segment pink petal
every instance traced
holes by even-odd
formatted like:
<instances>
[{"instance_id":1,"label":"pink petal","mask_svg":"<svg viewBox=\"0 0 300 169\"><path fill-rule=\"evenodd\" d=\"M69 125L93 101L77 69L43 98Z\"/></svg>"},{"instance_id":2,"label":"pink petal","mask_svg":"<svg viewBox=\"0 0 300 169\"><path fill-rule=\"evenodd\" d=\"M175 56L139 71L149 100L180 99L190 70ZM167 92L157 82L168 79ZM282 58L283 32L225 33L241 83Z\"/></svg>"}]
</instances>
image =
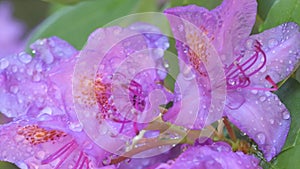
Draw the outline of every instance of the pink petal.
<instances>
[{"instance_id":1,"label":"pink petal","mask_svg":"<svg viewBox=\"0 0 300 169\"><path fill-rule=\"evenodd\" d=\"M1 147L0 160L8 161L16 164L21 167L35 168L38 167L43 169L52 168L69 168L70 166L77 167L82 165L85 169L103 166L101 162L107 154L106 152L94 145L84 133L78 133L74 135L70 135L63 124L57 119L51 121L38 122L33 120L29 121L21 120L4 125L0 127L0 133L1 139L0 143ZM96 156L95 156L90 151L92 150Z\"/></svg>"},{"instance_id":2,"label":"pink petal","mask_svg":"<svg viewBox=\"0 0 300 169\"><path fill-rule=\"evenodd\" d=\"M280 152L285 142L289 129L291 120L289 112L276 95L270 92L266 91L259 91L251 92L247 90L240 92L236 92L236 94L241 94L244 98L243 104L235 108L231 107L227 107L225 110L226 114L231 122L237 126L241 131L245 133L257 143L260 150L262 150L264 154L266 159L269 161L276 155ZM231 104L235 104L234 95L232 95Z\"/></svg>"},{"instance_id":3,"label":"pink petal","mask_svg":"<svg viewBox=\"0 0 300 169\"><path fill-rule=\"evenodd\" d=\"M195 146L189 148L180 155L173 163L171 162L168 164L162 164L155 169L159 169L162 168L171 169L184 168L188 169L192 168L211 169L209 168L224 169L245 169L243 168L256 169L261 168L259 165L259 160L253 156L244 154L241 152L232 152L230 146L226 143L220 142L216 142L211 145Z\"/></svg>"},{"instance_id":4,"label":"pink petal","mask_svg":"<svg viewBox=\"0 0 300 169\"><path fill-rule=\"evenodd\" d=\"M217 50L222 58L222 61L227 64L232 62L234 58L234 51L236 46L245 38L250 34L255 21L257 4L255 0L244 0L240 1L234 0L224 0L222 4L214 10L210 11L204 8L193 5L182 7L178 7L167 9L165 12L170 22L175 39L178 40L176 45L179 55L184 56L184 52L185 48L183 42L185 42L186 34L187 30L184 22L189 22L193 24L200 30L206 33L211 40ZM173 17L174 15L180 18Z\"/></svg>"},{"instance_id":5,"label":"pink petal","mask_svg":"<svg viewBox=\"0 0 300 169\"><path fill-rule=\"evenodd\" d=\"M72 102L71 87L71 76L73 72L73 67L75 63L75 56L77 52L75 49L66 42L56 37L40 40L31 45L35 56L34 58L28 54L23 52L17 55L4 57L0 59L0 87L1 85L0 94L0 111L9 117L14 117L26 114L29 110L35 116L39 116L45 114L63 114L67 113ZM70 80L66 82L67 78Z\"/></svg>"},{"instance_id":6,"label":"pink petal","mask_svg":"<svg viewBox=\"0 0 300 169\"><path fill-rule=\"evenodd\" d=\"M259 72L249 78L254 85L262 85L265 87L269 87L273 86L267 81L266 82L265 78L268 74L276 84L277 83L282 80L286 78L295 69L297 65L300 61L300 30L298 25L294 23L286 23L274 28L268 30L256 35L251 36L246 42L247 45L251 45L254 40L258 40L262 44L262 48L267 56L266 62L266 66L259 71Z\"/></svg>"}]
</instances>

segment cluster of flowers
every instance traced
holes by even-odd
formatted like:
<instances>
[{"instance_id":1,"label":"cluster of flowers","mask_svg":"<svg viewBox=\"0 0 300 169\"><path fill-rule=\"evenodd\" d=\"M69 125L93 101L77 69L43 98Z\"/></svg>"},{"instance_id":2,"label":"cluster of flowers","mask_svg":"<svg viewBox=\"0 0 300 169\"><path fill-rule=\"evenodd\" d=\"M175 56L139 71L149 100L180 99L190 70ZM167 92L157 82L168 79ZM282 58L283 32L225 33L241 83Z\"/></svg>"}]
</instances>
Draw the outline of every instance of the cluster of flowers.
<instances>
[{"instance_id":1,"label":"cluster of flowers","mask_svg":"<svg viewBox=\"0 0 300 169\"><path fill-rule=\"evenodd\" d=\"M169 46L168 38L162 34L158 28L144 23L137 23L124 28L116 26L98 29L90 35L85 46L80 52L63 40L56 37L38 40L30 46L34 57L25 52L13 54L19 29L12 29L8 26L16 27L15 22L8 23L5 17L0 19L11 33L12 42L5 39L0 42L0 112L14 119L11 122L0 126L0 160L16 163L21 168L62 168L79 169L100 168L104 169L115 168L251 168L259 168L259 158L249 152L233 151L231 145L222 141L213 141L214 137L202 142L199 138L201 131L215 121L224 118L226 126L229 120L255 142L268 162L281 151L288 133L291 121L289 112L276 95L271 92L277 89L276 83L286 78L300 61L300 34L298 24L286 23L257 35L250 35L255 20L257 5L256 0L224 0L222 4L211 11L194 5L171 8L164 11L169 21L176 41L180 68L173 93L164 86L168 70L163 57ZM233 135L232 142L236 141Z\"/></svg>"}]
</instances>

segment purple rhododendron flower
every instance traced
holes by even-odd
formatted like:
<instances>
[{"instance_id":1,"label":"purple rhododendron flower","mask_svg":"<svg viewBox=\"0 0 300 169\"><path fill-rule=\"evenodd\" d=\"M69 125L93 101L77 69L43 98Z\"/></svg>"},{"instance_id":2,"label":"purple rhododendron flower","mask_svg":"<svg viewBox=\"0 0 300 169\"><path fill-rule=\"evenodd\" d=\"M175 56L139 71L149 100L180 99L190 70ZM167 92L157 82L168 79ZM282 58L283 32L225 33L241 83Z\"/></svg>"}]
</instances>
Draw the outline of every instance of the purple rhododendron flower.
<instances>
[{"instance_id":1,"label":"purple rhododendron flower","mask_svg":"<svg viewBox=\"0 0 300 169\"><path fill-rule=\"evenodd\" d=\"M79 55L80 55L73 79L74 83L74 95L77 108L77 114L85 126L88 126L87 131L94 140L98 140L99 144L114 152L123 146L135 136L150 122L159 116L160 112L160 105L167 104L173 95L166 90L162 84L166 76L166 71L163 65L163 56L164 52L169 46L167 38L156 28L150 25L142 23L137 23L125 28L117 26L105 28L100 28L91 34L86 45ZM116 147L111 147L113 142ZM93 69L97 66L97 70ZM107 145L108 142L112 143Z\"/></svg>"},{"instance_id":2,"label":"purple rhododendron flower","mask_svg":"<svg viewBox=\"0 0 300 169\"><path fill-rule=\"evenodd\" d=\"M24 25L20 22L14 19L12 15L12 7L10 3L5 1L4 1L0 3L0 52L0 57L8 55L14 54L21 51L24 45L24 44L21 39L22 36L24 32ZM0 68L2 64L0 60Z\"/></svg>"},{"instance_id":3,"label":"purple rhododendron flower","mask_svg":"<svg viewBox=\"0 0 300 169\"><path fill-rule=\"evenodd\" d=\"M118 36L111 36L114 32L124 30L124 35L129 37L109 47L109 51L101 62L105 67L99 66L92 87L95 97L96 104L99 110L95 118L99 127L102 120L108 120L111 126L115 127L118 134L122 133L134 137L139 131L135 131L135 118L130 119L122 114L126 109L122 111L117 109L114 113L113 105L117 108L113 101L107 103L102 99L111 97L109 87L113 81L115 66L121 64L122 59L124 60L135 52L146 51L150 58L145 58L152 67L161 69L144 70L142 75L137 74L126 86L117 101L122 102L122 95L129 96L129 104L137 111L143 112L147 107L147 111L157 109L165 100L155 100L150 104L151 99L147 99L150 91L163 88L161 82L166 76L162 58L164 50L168 47L168 41L166 37L162 36L158 29L149 25L140 23L132 25L128 28L115 27L99 29L93 33L89 39L86 48L94 48L92 51L84 49L79 56L77 50L66 42L56 37L36 41L31 47L34 58L25 52L15 55L0 58L5 64L0 71L1 82L0 101L1 112L10 117L14 117L14 121L0 127L0 135L2 139L0 144L3 148L0 155L0 159L15 163L22 168L94 168L115 168L115 166L103 166L106 160L111 154L98 145L91 139L75 113L72 91L72 79L76 61L85 54L94 60L103 52L95 53L99 48L95 48L94 44L109 44L110 40L118 40ZM96 34L103 31L110 37L106 39L95 39ZM117 151L119 147L112 142L104 142ZM98 128L92 128L93 134L98 135ZM141 115L136 116L143 120L148 117ZM140 42L135 46L127 43ZM122 69L121 73L127 74ZM157 116L158 110L153 118Z\"/></svg>"},{"instance_id":4,"label":"purple rhododendron flower","mask_svg":"<svg viewBox=\"0 0 300 169\"><path fill-rule=\"evenodd\" d=\"M1 68L1 112L10 117L15 117L14 121L0 127L1 143L2 151L0 155L1 160L9 161L15 163L22 168L37 168L66 168L70 167L77 168L93 168L102 166L101 162L109 153L97 146L85 133L79 123L74 121L75 114L71 92L71 80L75 61L78 52L66 42L56 37L47 39L39 40L31 46L35 54L34 58L24 52L20 54L1 58L7 62L6 66Z\"/></svg>"},{"instance_id":5,"label":"purple rhododendron flower","mask_svg":"<svg viewBox=\"0 0 300 169\"><path fill-rule=\"evenodd\" d=\"M185 151L175 160L168 163L163 164L159 165L156 169L162 169L160 168L169 169L185 168L189 169L191 168L208 169L214 168L217 169L257 169L261 168L259 165L259 160L252 155L247 155L242 152L232 152L231 147L227 143L223 142L216 142L210 145L194 146L190 147Z\"/></svg>"},{"instance_id":6,"label":"purple rhododendron flower","mask_svg":"<svg viewBox=\"0 0 300 169\"><path fill-rule=\"evenodd\" d=\"M201 92L206 93L201 95L200 102L203 108L199 108L197 120L191 128L200 128L204 126L207 115L207 109L210 105L208 100L212 97L209 93L212 89L209 79L214 77L208 77L207 66L211 64L207 59L211 57L217 60L220 58L224 69L224 78L227 88L227 96L223 116L227 116L229 120L256 142L268 161L278 154L282 148L289 130L290 122L290 116L288 111L276 95L271 92L277 89L276 83L284 79L292 72L296 65L300 60L300 38L299 27L293 23L286 23L277 27L256 35L250 35L252 27L255 21L257 2L254 0L224 0L222 4L216 8L210 11L204 8L193 5L168 9L165 12L170 22L174 35L177 40L176 45L179 57L187 64L191 65L191 69L194 74ZM190 104L176 105L166 114L165 120L174 121L174 115L178 115L179 111L186 107L193 106L194 102ZM184 67L180 67L182 72L178 77L178 81L182 80L188 82L184 76ZM190 96L191 92L182 93L182 100L187 100Z\"/></svg>"}]
</instances>

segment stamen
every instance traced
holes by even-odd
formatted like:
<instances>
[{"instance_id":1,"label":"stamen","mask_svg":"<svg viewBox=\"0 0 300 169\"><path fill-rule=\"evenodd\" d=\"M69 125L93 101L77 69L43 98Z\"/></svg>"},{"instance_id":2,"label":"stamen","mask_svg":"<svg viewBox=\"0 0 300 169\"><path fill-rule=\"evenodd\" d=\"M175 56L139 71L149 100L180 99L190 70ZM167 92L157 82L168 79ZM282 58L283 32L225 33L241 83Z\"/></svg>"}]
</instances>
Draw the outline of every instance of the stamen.
<instances>
[{"instance_id":1,"label":"stamen","mask_svg":"<svg viewBox=\"0 0 300 169\"><path fill-rule=\"evenodd\" d=\"M269 89L272 91L274 91L278 90L278 86L277 85L269 75L268 74L265 78L274 88Z\"/></svg>"},{"instance_id":2,"label":"stamen","mask_svg":"<svg viewBox=\"0 0 300 169\"><path fill-rule=\"evenodd\" d=\"M132 80L128 89L130 92L130 100L132 103L135 109L136 109L142 112L144 110L145 106L145 102L144 97L142 93L143 92L142 87L140 84L133 80Z\"/></svg>"},{"instance_id":3,"label":"stamen","mask_svg":"<svg viewBox=\"0 0 300 169\"><path fill-rule=\"evenodd\" d=\"M232 64L228 66L228 67L225 71L227 82L227 88L230 89L245 88L250 85L250 77L260 71L266 64L266 55L262 49L261 48L261 44L257 41L255 41L254 49L255 53L249 58L245 61L241 63L240 64L241 61L244 57L244 55L239 56ZM262 63L259 64L258 68L255 68L251 73L250 69L258 63L256 62L260 62L259 57L262 57Z\"/></svg>"},{"instance_id":4,"label":"stamen","mask_svg":"<svg viewBox=\"0 0 300 169\"><path fill-rule=\"evenodd\" d=\"M68 143L61 148L59 150L52 154L48 157L40 162L42 163L40 164L48 164L52 162L63 155L65 155L60 159L58 164L56 164L55 169L58 169L61 165L69 156L77 147L76 143L73 139L72 141Z\"/></svg>"},{"instance_id":5,"label":"stamen","mask_svg":"<svg viewBox=\"0 0 300 169\"><path fill-rule=\"evenodd\" d=\"M89 169L89 161L86 155L81 151L77 161L73 169L78 169L76 168L81 169L83 169L84 165L86 165L86 169Z\"/></svg>"},{"instance_id":6,"label":"stamen","mask_svg":"<svg viewBox=\"0 0 300 169\"><path fill-rule=\"evenodd\" d=\"M86 169L89 169L89 162L87 157L85 156L84 155L84 159L79 168L79 169L83 169L84 163L86 165Z\"/></svg>"},{"instance_id":7,"label":"stamen","mask_svg":"<svg viewBox=\"0 0 300 169\"><path fill-rule=\"evenodd\" d=\"M83 152L81 151L79 156L74 167L72 168L75 169L78 167L82 157L83 157Z\"/></svg>"},{"instance_id":8,"label":"stamen","mask_svg":"<svg viewBox=\"0 0 300 169\"><path fill-rule=\"evenodd\" d=\"M250 90L254 90L269 91L274 91L278 90L278 86L277 85L268 74L265 78L273 87L274 88L260 88L250 87L246 87L246 89Z\"/></svg>"}]
</instances>

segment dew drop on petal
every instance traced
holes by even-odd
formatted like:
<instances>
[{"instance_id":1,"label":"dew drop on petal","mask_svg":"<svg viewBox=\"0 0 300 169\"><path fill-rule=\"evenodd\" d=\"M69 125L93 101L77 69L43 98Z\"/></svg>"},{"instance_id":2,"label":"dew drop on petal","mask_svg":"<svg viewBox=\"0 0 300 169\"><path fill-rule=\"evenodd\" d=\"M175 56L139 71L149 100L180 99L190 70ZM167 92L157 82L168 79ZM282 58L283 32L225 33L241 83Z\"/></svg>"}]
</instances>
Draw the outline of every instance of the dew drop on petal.
<instances>
[{"instance_id":1,"label":"dew drop on petal","mask_svg":"<svg viewBox=\"0 0 300 169\"><path fill-rule=\"evenodd\" d=\"M52 109L49 107L45 107L45 108L41 110L40 114L45 114L52 115Z\"/></svg>"},{"instance_id":2,"label":"dew drop on petal","mask_svg":"<svg viewBox=\"0 0 300 169\"><path fill-rule=\"evenodd\" d=\"M267 99L265 98L267 97L263 96L258 99L262 102L263 102Z\"/></svg>"},{"instance_id":3,"label":"dew drop on petal","mask_svg":"<svg viewBox=\"0 0 300 169\"><path fill-rule=\"evenodd\" d=\"M32 76L33 80L33 81L38 82L42 79L41 78L40 74L36 73L38 74L36 74Z\"/></svg>"},{"instance_id":4,"label":"dew drop on petal","mask_svg":"<svg viewBox=\"0 0 300 169\"><path fill-rule=\"evenodd\" d=\"M12 72L15 73L18 71L18 67L14 65L13 67L12 65Z\"/></svg>"},{"instance_id":5,"label":"dew drop on petal","mask_svg":"<svg viewBox=\"0 0 300 169\"><path fill-rule=\"evenodd\" d=\"M43 151L38 151L35 156L35 158L39 160L43 160L45 157L46 153Z\"/></svg>"},{"instance_id":6,"label":"dew drop on petal","mask_svg":"<svg viewBox=\"0 0 300 169\"><path fill-rule=\"evenodd\" d=\"M268 44L269 48L273 48L277 46L278 45L278 41L275 39L270 39L268 42Z\"/></svg>"},{"instance_id":7,"label":"dew drop on petal","mask_svg":"<svg viewBox=\"0 0 300 169\"><path fill-rule=\"evenodd\" d=\"M245 44L247 49L252 50L253 48L254 42L256 42L252 39L248 39L246 42L246 44Z\"/></svg>"},{"instance_id":8,"label":"dew drop on petal","mask_svg":"<svg viewBox=\"0 0 300 169\"><path fill-rule=\"evenodd\" d=\"M83 125L79 122L71 122L69 125L69 129L75 132L81 132L83 129Z\"/></svg>"},{"instance_id":9,"label":"dew drop on petal","mask_svg":"<svg viewBox=\"0 0 300 169\"><path fill-rule=\"evenodd\" d=\"M22 141L26 138L24 136L20 135L16 135L14 138L17 143Z\"/></svg>"},{"instance_id":10,"label":"dew drop on petal","mask_svg":"<svg viewBox=\"0 0 300 169\"><path fill-rule=\"evenodd\" d=\"M21 62L26 64L31 62L32 58L32 56L24 52L23 52L19 54L19 57L18 57Z\"/></svg>"},{"instance_id":11,"label":"dew drop on petal","mask_svg":"<svg viewBox=\"0 0 300 169\"><path fill-rule=\"evenodd\" d=\"M282 114L283 119L288 120L290 117L290 115L288 111L284 111Z\"/></svg>"},{"instance_id":12,"label":"dew drop on petal","mask_svg":"<svg viewBox=\"0 0 300 169\"><path fill-rule=\"evenodd\" d=\"M260 144L264 144L266 139L266 137L264 133L258 133L256 136Z\"/></svg>"},{"instance_id":13,"label":"dew drop on petal","mask_svg":"<svg viewBox=\"0 0 300 169\"><path fill-rule=\"evenodd\" d=\"M111 162L111 157L108 156L108 157L103 160L102 163L104 165L109 165Z\"/></svg>"},{"instance_id":14,"label":"dew drop on petal","mask_svg":"<svg viewBox=\"0 0 300 169\"><path fill-rule=\"evenodd\" d=\"M258 92L258 90L251 90L252 95L253 94L257 94Z\"/></svg>"},{"instance_id":15,"label":"dew drop on petal","mask_svg":"<svg viewBox=\"0 0 300 169\"><path fill-rule=\"evenodd\" d=\"M26 166L28 165L22 162L18 162L18 167L22 169L28 169L30 167Z\"/></svg>"},{"instance_id":16,"label":"dew drop on petal","mask_svg":"<svg viewBox=\"0 0 300 169\"><path fill-rule=\"evenodd\" d=\"M15 94L19 91L19 87L15 85L14 85L10 87L10 92L14 93Z\"/></svg>"},{"instance_id":17,"label":"dew drop on petal","mask_svg":"<svg viewBox=\"0 0 300 169\"><path fill-rule=\"evenodd\" d=\"M8 67L9 65L9 61L7 59L3 58L0 60L0 69L4 69Z\"/></svg>"},{"instance_id":18,"label":"dew drop on petal","mask_svg":"<svg viewBox=\"0 0 300 169\"><path fill-rule=\"evenodd\" d=\"M271 119L269 120L270 124L274 124L275 120L273 119Z\"/></svg>"}]
</instances>

